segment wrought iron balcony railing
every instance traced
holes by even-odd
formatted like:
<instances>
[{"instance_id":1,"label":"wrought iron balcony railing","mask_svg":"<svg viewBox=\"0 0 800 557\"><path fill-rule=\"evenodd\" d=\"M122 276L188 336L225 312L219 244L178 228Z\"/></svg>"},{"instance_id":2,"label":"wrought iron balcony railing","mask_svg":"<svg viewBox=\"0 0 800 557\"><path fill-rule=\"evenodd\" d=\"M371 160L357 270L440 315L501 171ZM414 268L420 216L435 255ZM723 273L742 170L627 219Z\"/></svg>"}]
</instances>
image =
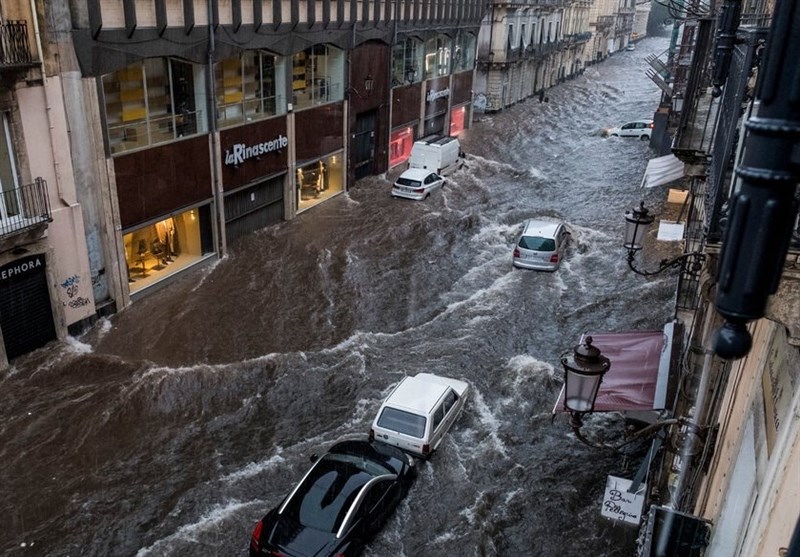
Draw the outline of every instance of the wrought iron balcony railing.
<instances>
[{"instance_id":1,"label":"wrought iron balcony railing","mask_svg":"<svg viewBox=\"0 0 800 557\"><path fill-rule=\"evenodd\" d=\"M37 177L36 182L0 192L0 238L20 233L40 225L52 222L46 180Z\"/></svg>"},{"instance_id":2,"label":"wrought iron balcony railing","mask_svg":"<svg viewBox=\"0 0 800 557\"><path fill-rule=\"evenodd\" d=\"M18 21L10 20L0 24L0 71L4 68L14 68L31 66L37 63L30 49L29 45L27 25L27 21Z\"/></svg>"}]
</instances>

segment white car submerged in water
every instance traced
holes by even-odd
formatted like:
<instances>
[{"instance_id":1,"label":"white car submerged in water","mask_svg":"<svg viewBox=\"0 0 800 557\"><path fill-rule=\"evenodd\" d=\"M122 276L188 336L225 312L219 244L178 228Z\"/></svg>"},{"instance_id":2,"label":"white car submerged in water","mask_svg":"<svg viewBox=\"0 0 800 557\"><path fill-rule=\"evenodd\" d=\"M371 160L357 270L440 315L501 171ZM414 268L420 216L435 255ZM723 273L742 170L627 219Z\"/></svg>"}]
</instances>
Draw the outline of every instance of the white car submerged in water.
<instances>
[{"instance_id":1,"label":"white car submerged in water","mask_svg":"<svg viewBox=\"0 0 800 557\"><path fill-rule=\"evenodd\" d=\"M427 373L421 373L415 376L405 377L392 391L382 404L369 432L369 438L395 446L413 455L427 459L432 455L464 407L470 389L469 384L463 381L439 376Z\"/></svg>"}]
</instances>

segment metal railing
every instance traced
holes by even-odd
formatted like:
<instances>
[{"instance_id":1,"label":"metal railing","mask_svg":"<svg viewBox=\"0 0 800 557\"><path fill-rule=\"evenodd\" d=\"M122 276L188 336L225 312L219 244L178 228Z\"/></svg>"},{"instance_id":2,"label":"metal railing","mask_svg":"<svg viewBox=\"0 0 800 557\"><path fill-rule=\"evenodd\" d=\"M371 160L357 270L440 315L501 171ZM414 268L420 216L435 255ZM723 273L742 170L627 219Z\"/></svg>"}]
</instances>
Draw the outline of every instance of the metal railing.
<instances>
[{"instance_id":1,"label":"metal railing","mask_svg":"<svg viewBox=\"0 0 800 557\"><path fill-rule=\"evenodd\" d=\"M29 65L35 63L34 58L29 46L27 26L27 21L10 20L0 24L0 69L5 66L12 66Z\"/></svg>"},{"instance_id":2,"label":"metal railing","mask_svg":"<svg viewBox=\"0 0 800 557\"><path fill-rule=\"evenodd\" d=\"M37 177L34 183L0 192L0 237L16 234L44 223L52 222L46 180Z\"/></svg>"}]
</instances>

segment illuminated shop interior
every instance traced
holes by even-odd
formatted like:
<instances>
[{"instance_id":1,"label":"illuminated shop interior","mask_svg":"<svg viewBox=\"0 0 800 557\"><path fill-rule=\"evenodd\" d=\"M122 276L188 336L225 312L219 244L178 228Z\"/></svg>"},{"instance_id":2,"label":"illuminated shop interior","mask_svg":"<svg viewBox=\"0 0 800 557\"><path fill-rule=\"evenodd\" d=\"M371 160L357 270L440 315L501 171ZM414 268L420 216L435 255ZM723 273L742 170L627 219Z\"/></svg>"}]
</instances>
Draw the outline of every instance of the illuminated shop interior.
<instances>
[{"instance_id":1,"label":"illuminated shop interior","mask_svg":"<svg viewBox=\"0 0 800 557\"><path fill-rule=\"evenodd\" d=\"M198 262L213 251L210 204L170 216L124 234L123 238L131 293L138 291Z\"/></svg>"},{"instance_id":2,"label":"illuminated shop interior","mask_svg":"<svg viewBox=\"0 0 800 557\"><path fill-rule=\"evenodd\" d=\"M410 155L414 140L413 128L410 126L392 132L390 140L389 151L389 165L391 168L407 161Z\"/></svg>"},{"instance_id":3,"label":"illuminated shop interior","mask_svg":"<svg viewBox=\"0 0 800 557\"><path fill-rule=\"evenodd\" d=\"M456 136L460 133L465 130L466 114L466 109L465 105L460 107L454 108L451 112L451 117L450 130L449 135Z\"/></svg>"},{"instance_id":4,"label":"illuminated shop interior","mask_svg":"<svg viewBox=\"0 0 800 557\"><path fill-rule=\"evenodd\" d=\"M295 172L295 178L298 212L309 208L343 191L344 187L344 179L341 153L338 153L298 167Z\"/></svg>"}]
</instances>

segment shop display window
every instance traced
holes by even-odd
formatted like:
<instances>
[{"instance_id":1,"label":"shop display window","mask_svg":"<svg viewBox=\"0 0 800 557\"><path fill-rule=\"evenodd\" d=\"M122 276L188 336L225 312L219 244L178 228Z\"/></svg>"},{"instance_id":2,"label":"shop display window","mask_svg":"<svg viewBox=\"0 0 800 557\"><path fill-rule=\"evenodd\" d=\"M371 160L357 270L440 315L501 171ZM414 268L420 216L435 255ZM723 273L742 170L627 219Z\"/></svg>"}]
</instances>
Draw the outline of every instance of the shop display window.
<instances>
[{"instance_id":1,"label":"shop display window","mask_svg":"<svg viewBox=\"0 0 800 557\"><path fill-rule=\"evenodd\" d=\"M418 39L408 38L406 40L394 46L392 53L392 87L412 84L421 80L423 76L419 69L422 65L424 51L422 43Z\"/></svg>"},{"instance_id":2,"label":"shop display window","mask_svg":"<svg viewBox=\"0 0 800 557\"><path fill-rule=\"evenodd\" d=\"M218 62L215 66L215 76L217 117L218 127L228 127L281 114L286 113L285 84L285 58L261 51L248 51L240 57L231 58Z\"/></svg>"},{"instance_id":3,"label":"shop display window","mask_svg":"<svg viewBox=\"0 0 800 557\"><path fill-rule=\"evenodd\" d=\"M408 127L392 132L390 142L389 166L392 167L407 161L410 155L414 140L413 131L412 127Z\"/></svg>"},{"instance_id":4,"label":"shop display window","mask_svg":"<svg viewBox=\"0 0 800 557\"><path fill-rule=\"evenodd\" d=\"M213 244L211 240L211 210L209 204L167 217L159 221L123 234L123 239L131 293L135 292L183 269L202 259L206 255L213 252Z\"/></svg>"},{"instance_id":5,"label":"shop display window","mask_svg":"<svg viewBox=\"0 0 800 557\"><path fill-rule=\"evenodd\" d=\"M464 130L466 126L465 124L466 120L466 106L455 108L451 111L450 136L456 136Z\"/></svg>"},{"instance_id":6,"label":"shop display window","mask_svg":"<svg viewBox=\"0 0 800 557\"><path fill-rule=\"evenodd\" d=\"M442 76L449 75L450 71L450 64L452 40L443 34L425 41L425 79L431 79Z\"/></svg>"},{"instance_id":7,"label":"shop display window","mask_svg":"<svg viewBox=\"0 0 800 557\"><path fill-rule=\"evenodd\" d=\"M299 211L306 209L328 199L344 190L344 174L342 153L341 152L298 167L295 172L295 180L297 196L297 206Z\"/></svg>"},{"instance_id":8,"label":"shop display window","mask_svg":"<svg viewBox=\"0 0 800 557\"><path fill-rule=\"evenodd\" d=\"M206 132L202 111L204 92L204 70L202 66L170 58L151 58L102 77L106 114L106 122L109 145L112 154L177 140L182 137Z\"/></svg>"},{"instance_id":9,"label":"shop display window","mask_svg":"<svg viewBox=\"0 0 800 557\"><path fill-rule=\"evenodd\" d=\"M329 45L316 45L296 54L292 58L292 101L294 110L305 108L342 100L344 91L344 77L345 55L344 51Z\"/></svg>"},{"instance_id":10,"label":"shop display window","mask_svg":"<svg viewBox=\"0 0 800 557\"><path fill-rule=\"evenodd\" d=\"M465 71L474 69L476 52L476 36L470 33L464 33L457 38L454 54L454 72Z\"/></svg>"}]
</instances>

